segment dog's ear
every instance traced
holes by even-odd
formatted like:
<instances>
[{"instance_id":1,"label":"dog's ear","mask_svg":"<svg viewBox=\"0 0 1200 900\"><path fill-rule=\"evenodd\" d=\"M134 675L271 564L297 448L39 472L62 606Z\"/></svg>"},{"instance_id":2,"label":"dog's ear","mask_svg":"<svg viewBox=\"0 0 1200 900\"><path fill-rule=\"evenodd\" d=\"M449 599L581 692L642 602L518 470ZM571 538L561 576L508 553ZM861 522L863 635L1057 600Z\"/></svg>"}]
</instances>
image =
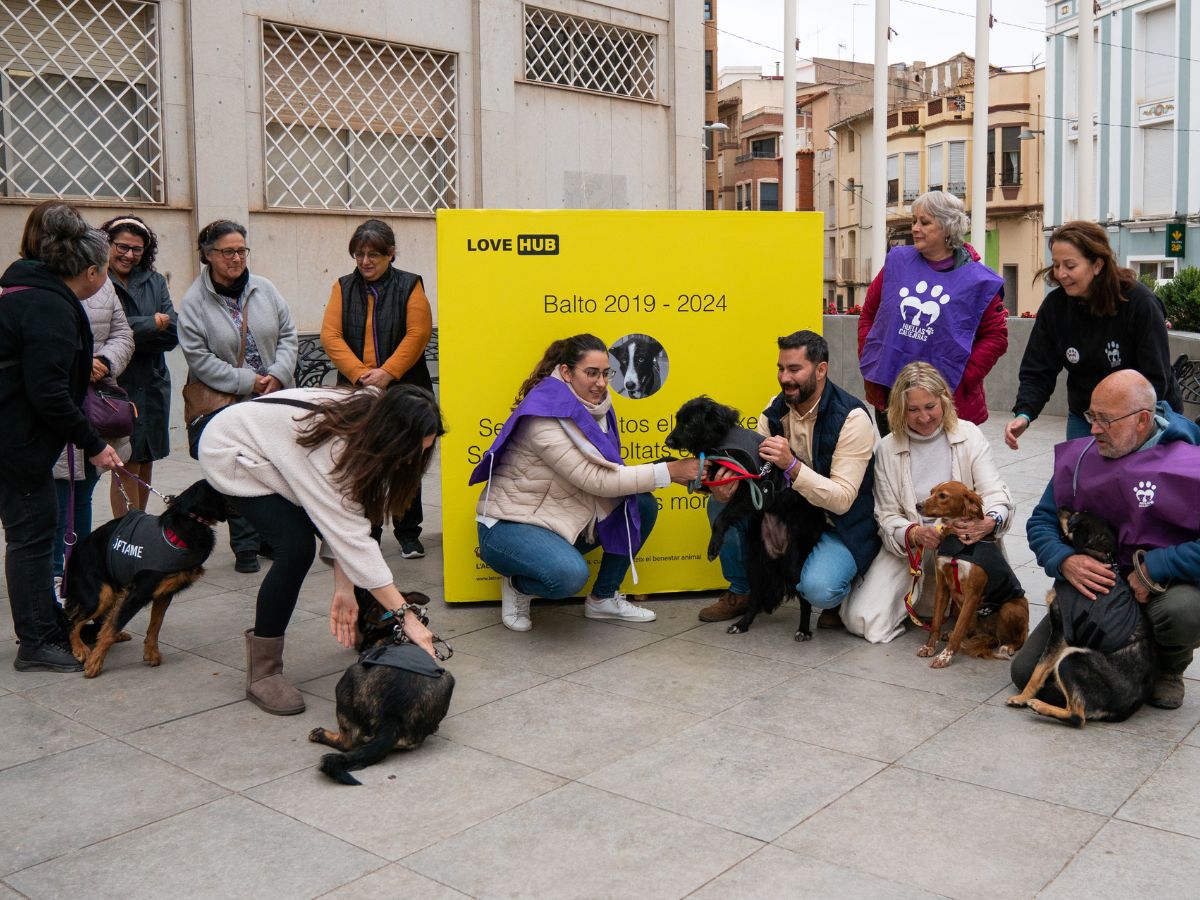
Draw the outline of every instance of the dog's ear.
<instances>
[{"instance_id":1,"label":"dog's ear","mask_svg":"<svg viewBox=\"0 0 1200 900\"><path fill-rule=\"evenodd\" d=\"M979 494L971 490L967 490L964 494L965 517L969 519L981 519L983 516L983 510L982 499Z\"/></svg>"},{"instance_id":2,"label":"dog's ear","mask_svg":"<svg viewBox=\"0 0 1200 900\"><path fill-rule=\"evenodd\" d=\"M1072 519L1075 515L1073 511L1066 507L1060 507L1058 510L1058 519L1061 531L1069 540L1072 536L1073 528Z\"/></svg>"},{"instance_id":3,"label":"dog's ear","mask_svg":"<svg viewBox=\"0 0 1200 900\"><path fill-rule=\"evenodd\" d=\"M656 356L663 353L664 349L659 341L655 340L651 340L648 346L648 349L650 353Z\"/></svg>"}]
</instances>

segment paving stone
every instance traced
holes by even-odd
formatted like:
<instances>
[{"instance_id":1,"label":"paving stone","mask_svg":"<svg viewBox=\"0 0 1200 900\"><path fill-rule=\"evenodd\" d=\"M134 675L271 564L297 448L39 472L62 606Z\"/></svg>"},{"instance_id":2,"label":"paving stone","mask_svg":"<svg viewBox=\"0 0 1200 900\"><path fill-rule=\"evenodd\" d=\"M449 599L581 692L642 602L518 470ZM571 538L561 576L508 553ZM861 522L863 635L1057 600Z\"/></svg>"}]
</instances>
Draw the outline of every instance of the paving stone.
<instances>
[{"instance_id":1,"label":"paving stone","mask_svg":"<svg viewBox=\"0 0 1200 900\"><path fill-rule=\"evenodd\" d=\"M783 737L707 721L583 777L582 782L694 819L762 840L772 840L884 767L880 763L793 741Z\"/></svg>"},{"instance_id":2,"label":"paving stone","mask_svg":"<svg viewBox=\"0 0 1200 900\"><path fill-rule=\"evenodd\" d=\"M562 681L552 681L445 720L439 732L447 739L568 778L576 778L691 726L701 719L696 715Z\"/></svg>"},{"instance_id":3,"label":"paving stone","mask_svg":"<svg viewBox=\"0 0 1200 900\"><path fill-rule=\"evenodd\" d=\"M1117 812L1118 818L1193 837L1200 838L1200 808L1195 801L1200 792L1200 748L1181 745Z\"/></svg>"},{"instance_id":4,"label":"paving stone","mask_svg":"<svg viewBox=\"0 0 1200 900\"><path fill-rule=\"evenodd\" d=\"M761 900L798 900L802 898L818 899L843 897L858 900L931 900L939 896L913 887L805 856L774 846L766 846L712 881L690 896L694 900L744 900L751 897Z\"/></svg>"},{"instance_id":5,"label":"paving stone","mask_svg":"<svg viewBox=\"0 0 1200 900\"><path fill-rule=\"evenodd\" d=\"M173 602L165 618L160 637L162 641L180 649L191 649L228 639L235 635L239 636L254 625L256 599L253 594L227 590L207 597L189 599L185 602ZM315 618L312 614L298 609L293 617L293 622ZM133 624L145 624L139 616Z\"/></svg>"},{"instance_id":6,"label":"paving stone","mask_svg":"<svg viewBox=\"0 0 1200 900\"><path fill-rule=\"evenodd\" d=\"M323 896L321 900L363 900L367 898L419 898L423 900L457 900L468 896L416 873L395 862Z\"/></svg>"},{"instance_id":7,"label":"paving stone","mask_svg":"<svg viewBox=\"0 0 1200 900\"><path fill-rule=\"evenodd\" d=\"M969 898L1030 897L1065 865L1104 823L1103 817L969 784L893 767L864 783L774 842L787 849L950 897Z\"/></svg>"},{"instance_id":8,"label":"paving stone","mask_svg":"<svg viewBox=\"0 0 1200 900\"><path fill-rule=\"evenodd\" d=\"M6 769L15 765L103 739L104 735L73 720L29 701L17 694L0 695L0 720L4 725L0 732L0 769Z\"/></svg>"},{"instance_id":9,"label":"paving stone","mask_svg":"<svg viewBox=\"0 0 1200 900\"><path fill-rule=\"evenodd\" d=\"M241 797L230 797L129 832L11 876L9 881L31 897L82 897L121 900L159 900L164 897L257 898L306 898L321 894L381 865L383 860Z\"/></svg>"},{"instance_id":10,"label":"paving stone","mask_svg":"<svg viewBox=\"0 0 1200 900\"><path fill-rule=\"evenodd\" d=\"M83 680L81 673L57 673L42 671L19 672L12 667L19 648L12 636L11 628L0 633L0 687L13 692L24 692L44 685L79 681ZM0 605L7 607L6 603Z\"/></svg>"},{"instance_id":11,"label":"paving stone","mask_svg":"<svg viewBox=\"0 0 1200 900\"><path fill-rule=\"evenodd\" d=\"M1173 744L1118 731L1091 727L1077 729L1026 710L982 706L935 736L900 760L903 766L1105 815L1114 813L1171 752Z\"/></svg>"},{"instance_id":12,"label":"paving stone","mask_svg":"<svg viewBox=\"0 0 1200 900\"><path fill-rule=\"evenodd\" d=\"M650 645L565 676L567 680L610 692L703 715L714 715L757 693L786 681L807 669L750 654L734 652L675 638Z\"/></svg>"},{"instance_id":13,"label":"paving stone","mask_svg":"<svg viewBox=\"0 0 1200 900\"><path fill-rule=\"evenodd\" d=\"M1119 821L1111 821L1075 857L1065 869L1040 895L1048 900L1069 900L1075 898L1090 900L1127 900L1132 897L1157 897L1166 898L1196 896L1197 874L1200 870L1200 843L1197 839Z\"/></svg>"},{"instance_id":14,"label":"paving stone","mask_svg":"<svg viewBox=\"0 0 1200 900\"><path fill-rule=\"evenodd\" d=\"M356 652L341 645L330 632L327 618L310 617L299 621L293 620L287 629L284 646L284 674L294 685L333 673L340 673L359 658ZM192 652L243 672L245 668L245 639L243 631L225 640L196 647Z\"/></svg>"},{"instance_id":15,"label":"paving stone","mask_svg":"<svg viewBox=\"0 0 1200 900\"><path fill-rule=\"evenodd\" d=\"M698 597L692 593L679 594L663 593L650 596L645 602L635 601L655 612L657 618L649 623L615 620L611 624L665 636L671 636L692 630L702 625L698 618L699 611L713 602L717 597L717 593L707 593ZM563 614L584 617L584 603L580 601L562 605L558 611Z\"/></svg>"},{"instance_id":16,"label":"paving stone","mask_svg":"<svg viewBox=\"0 0 1200 900\"><path fill-rule=\"evenodd\" d=\"M220 788L122 743L105 740L12 767L0 773L0 797L4 797L4 814L0 819L0 876L67 853L109 837L212 800L226 793Z\"/></svg>"},{"instance_id":17,"label":"paving stone","mask_svg":"<svg viewBox=\"0 0 1200 900\"><path fill-rule=\"evenodd\" d=\"M772 615L759 615L750 630L743 634L728 634L726 630L733 620L716 623L708 623L680 635L680 639L737 652L760 656L806 667L816 667L861 645L863 641L839 629L816 630L816 611L813 616L814 638L807 642L796 642L794 637L799 621L799 606L792 603L786 603Z\"/></svg>"},{"instance_id":18,"label":"paving stone","mask_svg":"<svg viewBox=\"0 0 1200 900\"><path fill-rule=\"evenodd\" d=\"M351 788L337 783L314 769L302 771L249 790L246 795L267 806L382 857L393 861L525 802L562 784L559 778L432 736L416 751L394 753L381 763L354 773L363 786ZM374 809L379 815L366 814Z\"/></svg>"},{"instance_id":19,"label":"paving stone","mask_svg":"<svg viewBox=\"0 0 1200 900\"><path fill-rule=\"evenodd\" d=\"M31 690L26 694L30 699L107 734L118 735L244 699L244 676L238 671L187 652L166 654L160 667L150 668L141 663L139 646L137 662L123 667L106 668L96 679L85 679L77 674L73 680L58 682Z\"/></svg>"},{"instance_id":20,"label":"paving stone","mask_svg":"<svg viewBox=\"0 0 1200 900\"><path fill-rule=\"evenodd\" d=\"M404 865L472 896L485 897L626 898L677 898L689 893L761 846L757 841L579 784L571 784L530 802L406 859Z\"/></svg>"},{"instance_id":21,"label":"paving stone","mask_svg":"<svg viewBox=\"0 0 1200 900\"><path fill-rule=\"evenodd\" d=\"M264 712L247 700L231 704L126 735L127 742L157 757L232 790L239 791L275 778L317 765L327 749L308 740L308 733L315 727L337 728L333 703L309 696L306 712L293 716L275 716Z\"/></svg>"},{"instance_id":22,"label":"paving stone","mask_svg":"<svg viewBox=\"0 0 1200 900\"><path fill-rule=\"evenodd\" d=\"M541 610L535 600L532 613L533 630L523 633L513 632L499 624L463 636L455 642L455 649L485 659L556 677L578 670L660 640L658 636L612 625L605 622L580 618Z\"/></svg>"},{"instance_id":23,"label":"paving stone","mask_svg":"<svg viewBox=\"0 0 1200 900\"><path fill-rule=\"evenodd\" d=\"M971 710L974 705L964 700L815 669L749 698L718 717L719 721L768 732L827 748L887 762L893 761Z\"/></svg>"}]
</instances>

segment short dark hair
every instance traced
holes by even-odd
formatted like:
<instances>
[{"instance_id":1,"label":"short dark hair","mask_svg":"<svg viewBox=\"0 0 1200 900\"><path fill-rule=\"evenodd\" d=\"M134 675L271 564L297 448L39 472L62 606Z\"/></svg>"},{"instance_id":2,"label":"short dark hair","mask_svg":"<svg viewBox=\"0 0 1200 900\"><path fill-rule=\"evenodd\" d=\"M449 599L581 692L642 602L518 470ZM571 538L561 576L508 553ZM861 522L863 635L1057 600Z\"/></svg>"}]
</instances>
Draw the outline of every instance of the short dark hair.
<instances>
[{"instance_id":1,"label":"short dark hair","mask_svg":"<svg viewBox=\"0 0 1200 900\"><path fill-rule=\"evenodd\" d=\"M203 227L198 234L197 245L199 253L199 258L201 265L208 264L207 253L214 249L216 242L225 236L235 233L240 234L243 238L247 238L247 229L239 223L226 219L218 219Z\"/></svg>"},{"instance_id":2,"label":"short dark hair","mask_svg":"<svg viewBox=\"0 0 1200 900\"><path fill-rule=\"evenodd\" d=\"M804 349L808 361L814 364L828 363L829 357L828 343L824 337L811 330L801 330L778 338L777 343L780 350Z\"/></svg>"},{"instance_id":3,"label":"short dark hair","mask_svg":"<svg viewBox=\"0 0 1200 900\"><path fill-rule=\"evenodd\" d=\"M361 250L365 249L369 251L380 252L395 259L395 248L396 242L393 230L386 223L376 219L369 219L358 226L349 241L349 253L352 257Z\"/></svg>"}]
</instances>

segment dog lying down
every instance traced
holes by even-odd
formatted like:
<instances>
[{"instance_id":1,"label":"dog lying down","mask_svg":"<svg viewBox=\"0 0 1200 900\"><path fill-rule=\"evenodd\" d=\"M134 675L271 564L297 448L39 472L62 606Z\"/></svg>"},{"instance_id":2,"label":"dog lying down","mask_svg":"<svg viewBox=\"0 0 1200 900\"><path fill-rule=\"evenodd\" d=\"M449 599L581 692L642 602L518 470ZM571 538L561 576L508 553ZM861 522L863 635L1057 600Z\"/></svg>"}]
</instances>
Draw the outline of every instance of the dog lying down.
<instances>
[{"instance_id":1,"label":"dog lying down","mask_svg":"<svg viewBox=\"0 0 1200 900\"><path fill-rule=\"evenodd\" d=\"M410 750L418 748L429 734L436 732L449 707L455 682L453 675L416 644L396 642L400 634L398 619L386 611L367 591L355 590L359 605L359 660L347 668L335 689L338 732L317 728L311 731L308 739L342 751L324 755L319 769L327 775L345 785L361 784L349 771L381 762L393 749ZM402 592L407 602L422 608L430 599L420 592Z\"/></svg>"},{"instance_id":2,"label":"dog lying down","mask_svg":"<svg viewBox=\"0 0 1200 900\"><path fill-rule=\"evenodd\" d=\"M152 608L144 642L143 659L150 666L159 666L162 658L157 641L166 611L173 598L200 578L215 544L214 523L227 520L229 509L226 498L204 480L199 480L173 499L159 517L135 509L105 524L78 543L71 553L66 574L65 612L70 622L70 644L74 657L84 664L84 677L92 678L100 675L107 654L114 643L130 639L122 629L147 604ZM95 643L89 648L86 638L95 632Z\"/></svg>"},{"instance_id":3,"label":"dog lying down","mask_svg":"<svg viewBox=\"0 0 1200 900\"><path fill-rule=\"evenodd\" d=\"M720 465L738 473L737 490L713 523L707 559L716 559L729 528L742 517L748 519L745 558L750 595L744 616L726 628L729 634L746 633L760 612L773 613L787 597L800 600L801 620L794 638L798 641L811 640L811 604L796 592L804 563L818 541L825 524L824 513L792 489L778 468L757 455L763 436L739 425L739 411L703 396L687 401L676 413L676 425L663 443L669 448L713 461L710 470L714 475Z\"/></svg>"},{"instance_id":4,"label":"dog lying down","mask_svg":"<svg viewBox=\"0 0 1200 900\"><path fill-rule=\"evenodd\" d=\"M1117 546L1116 533L1105 520L1090 513L1059 510L1060 527L1077 552L1086 554L1112 567L1116 581L1111 591L1092 602L1067 582L1059 582L1046 596L1052 633L1024 691L1007 699L1008 706L1027 707L1039 714L1081 727L1089 720L1123 721L1139 709L1151 697L1154 682L1155 648L1148 616L1115 566ZM1049 684L1058 689L1060 697L1038 697Z\"/></svg>"},{"instance_id":5,"label":"dog lying down","mask_svg":"<svg viewBox=\"0 0 1200 900\"><path fill-rule=\"evenodd\" d=\"M980 658L1008 659L1023 645L1028 635L1028 602L1011 568L995 542L987 540L965 546L956 536L950 535L944 538L937 551L936 570L937 590L934 614L928 639L918 652L919 657L933 657L930 666L937 669L949 666L955 653L960 650L969 656ZM949 481L933 486L929 497L916 505L922 516L936 518L983 518L981 497L961 482ZM945 648L938 654L937 645L942 636L942 625L953 611L958 616Z\"/></svg>"}]
</instances>

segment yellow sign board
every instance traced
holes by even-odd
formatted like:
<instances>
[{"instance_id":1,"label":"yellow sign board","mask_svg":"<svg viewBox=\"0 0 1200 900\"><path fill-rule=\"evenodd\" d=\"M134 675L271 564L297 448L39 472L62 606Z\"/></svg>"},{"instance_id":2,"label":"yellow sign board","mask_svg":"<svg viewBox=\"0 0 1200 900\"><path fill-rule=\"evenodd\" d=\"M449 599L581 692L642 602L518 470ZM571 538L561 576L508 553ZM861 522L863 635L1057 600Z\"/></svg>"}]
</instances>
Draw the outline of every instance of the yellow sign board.
<instances>
[{"instance_id":1,"label":"yellow sign board","mask_svg":"<svg viewBox=\"0 0 1200 900\"><path fill-rule=\"evenodd\" d=\"M518 389L553 340L587 331L610 347L610 362L618 372L611 383L626 465L652 463L668 453L662 442L673 426L673 413L688 399L703 393L739 409L750 425L775 392L776 337L799 329L821 329L822 216L818 213L683 211L556 211L440 210L437 217L440 399L448 431L441 442L445 596L449 602L498 599L499 577L478 559L476 506L484 485L468 486L468 477L503 425ZM655 494L661 508L656 525L636 559L637 594L722 588L719 565L704 558L709 534L705 496L674 485ZM594 572L600 551L588 558ZM622 589L635 592L629 577Z\"/></svg>"}]
</instances>

